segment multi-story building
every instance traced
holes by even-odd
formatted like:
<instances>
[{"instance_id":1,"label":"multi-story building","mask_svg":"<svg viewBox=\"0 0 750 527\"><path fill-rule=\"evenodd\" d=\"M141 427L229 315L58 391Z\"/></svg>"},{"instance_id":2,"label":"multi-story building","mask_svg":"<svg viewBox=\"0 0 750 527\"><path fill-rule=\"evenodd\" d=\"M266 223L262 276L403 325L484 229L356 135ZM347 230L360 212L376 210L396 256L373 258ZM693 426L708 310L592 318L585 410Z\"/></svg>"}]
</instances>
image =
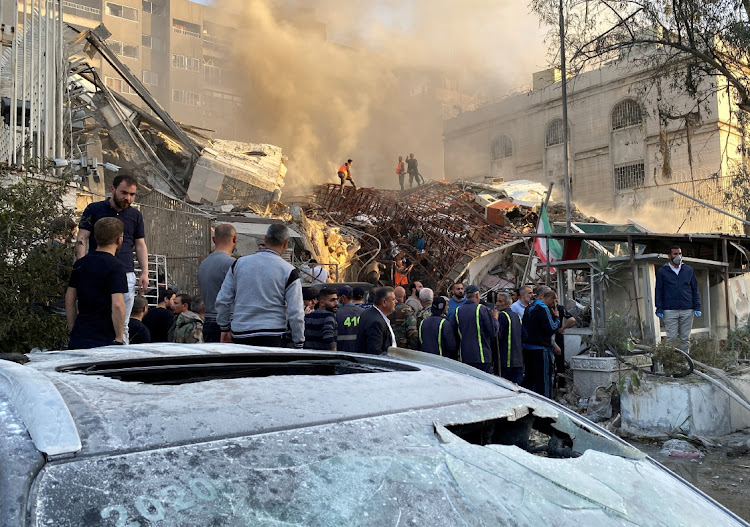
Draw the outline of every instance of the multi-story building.
<instances>
[{"instance_id":1,"label":"multi-story building","mask_svg":"<svg viewBox=\"0 0 750 527\"><path fill-rule=\"evenodd\" d=\"M572 200L589 212L601 214L603 219L614 218L616 210L624 216L641 216L661 230L681 227L700 232L736 228L735 221L670 192L671 186L721 207L733 164L744 162L739 147L743 142L731 104L722 78L706 79L702 86L709 95L701 103L670 88L668 78L658 87L653 84L654 70L636 66L626 58L568 79L569 149L569 166ZM522 179L554 184L558 192L564 189L563 139L561 79L558 69L535 73L533 90L488 103L471 112L465 112L444 123L445 177L450 180L502 178L506 181Z\"/></svg>"},{"instance_id":2,"label":"multi-story building","mask_svg":"<svg viewBox=\"0 0 750 527\"><path fill-rule=\"evenodd\" d=\"M228 74L227 65L231 59L229 40L234 30L230 16L208 6L185 0L62 0L64 22L81 29L94 28L102 22L111 33L107 43L125 65L136 75L159 102L177 121L215 131L215 136L233 139L241 136L234 119L242 99ZM93 56L89 61L96 69L107 86L139 105L140 100L126 82L101 57ZM20 21L18 26L23 26L23 9L26 4L28 13L40 4L40 0L19 0L18 5ZM10 19L5 12L3 19Z\"/></svg>"}]
</instances>

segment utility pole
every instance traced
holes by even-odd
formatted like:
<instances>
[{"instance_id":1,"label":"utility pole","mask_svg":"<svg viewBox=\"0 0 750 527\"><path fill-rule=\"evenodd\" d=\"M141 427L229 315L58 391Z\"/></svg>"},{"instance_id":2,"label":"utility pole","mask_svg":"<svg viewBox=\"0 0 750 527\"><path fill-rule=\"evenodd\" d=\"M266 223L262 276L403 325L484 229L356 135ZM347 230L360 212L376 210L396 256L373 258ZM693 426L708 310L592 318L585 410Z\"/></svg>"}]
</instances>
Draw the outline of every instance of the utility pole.
<instances>
[{"instance_id":1,"label":"utility pole","mask_svg":"<svg viewBox=\"0 0 750 527\"><path fill-rule=\"evenodd\" d=\"M563 146L564 168L566 207L566 233L571 233L570 183L569 168L569 152L568 147L569 143L568 130L567 95L567 74L565 48L565 26L563 4L565 0L559 0L559 19L560 41L561 66L562 84L562 110L563 132Z\"/></svg>"}]
</instances>

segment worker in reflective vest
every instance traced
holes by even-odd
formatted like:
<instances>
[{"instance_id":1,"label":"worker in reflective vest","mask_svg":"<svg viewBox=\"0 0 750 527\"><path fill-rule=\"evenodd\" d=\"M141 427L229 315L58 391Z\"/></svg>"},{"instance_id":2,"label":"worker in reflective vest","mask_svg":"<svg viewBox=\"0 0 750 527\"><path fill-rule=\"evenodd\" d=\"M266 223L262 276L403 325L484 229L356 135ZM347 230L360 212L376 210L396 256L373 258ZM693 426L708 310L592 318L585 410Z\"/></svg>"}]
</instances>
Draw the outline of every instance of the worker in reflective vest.
<instances>
[{"instance_id":1,"label":"worker in reflective vest","mask_svg":"<svg viewBox=\"0 0 750 527\"><path fill-rule=\"evenodd\" d=\"M438 355L453 359L457 359L457 348L451 324L445 317L448 305L448 300L446 297L438 296L434 298L431 308L431 315L422 321L419 327L419 338L421 351Z\"/></svg>"},{"instance_id":2,"label":"worker in reflective vest","mask_svg":"<svg viewBox=\"0 0 750 527\"><path fill-rule=\"evenodd\" d=\"M508 293L500 292L497 298L496 305L499 315L499 330L498 337L500 376L520 385L523 380L524 370L522 339L522 323L518 315L510 309L512 299Z\"/></svg>"},{"instance_id":3,"label":"worker in reflective vest","mask_svg":"<svg viewBox=\"0 0 750 527\"><path fill-rule=\"evenodd\" d=\"M351 287L346 285L338 288L337 293L341 304L336 313L337 324L338 328L337 343L337 351L356 352L356 340L360 317L364 309L359 305L353 304L353 291Z\"/></svg>"},{"instance_id":4,"label":"worker in reflective vest","mask_svg":"<svg viewBox=\"0 0 750 527\"><path fill-rule=\"evenodd\" d=\"M342 196L345 182L348 180L356 190L356 186L351 175L351 166L353 162L353 159L348 159L347 162L340 166L337 173L340 180L340 189Z\"/></svg>"},{"instance_id":5,"label":"worker in reflective vest","mask_svg":"<svg viewBox=\"0 0 750 527\"><path fill-rule=\"evenodd\" d=\"M406 288L409 283L409 279L408 275L412 268L413 268L413 264L407 267L404 262L402 258L397 258L395 263L394 276L394 282L395 286L401 286Z\"/></svg>"},{"instance_id":6,"label":"worker in reflective vest","mask_svg":"<svg viewBox=\"0 0 750 527\"><path fill-rule=\"evenodd\" d=\"M491 342L499 331L498 313L496 309L491 310L479 303L480 297L479 288L473 284L466 288L466 302L457 308L451 320L454 332L457 336L458 344L459 360L466 364L477 368L488 373L493 373L492 351Z\"/></svg>"}]
</instances>

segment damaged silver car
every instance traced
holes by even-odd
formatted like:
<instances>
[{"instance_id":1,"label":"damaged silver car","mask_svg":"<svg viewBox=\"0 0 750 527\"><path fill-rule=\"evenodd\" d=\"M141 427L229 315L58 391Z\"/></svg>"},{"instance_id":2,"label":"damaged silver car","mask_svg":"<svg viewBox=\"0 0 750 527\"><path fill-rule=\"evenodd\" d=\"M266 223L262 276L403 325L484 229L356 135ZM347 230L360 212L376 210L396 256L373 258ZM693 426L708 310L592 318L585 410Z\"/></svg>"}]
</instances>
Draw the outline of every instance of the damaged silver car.
<instances>
[{"instance_id":1,"label":"damaged silver car","mask_svg":"<svg viewBox=\"0 0 750 527\"><path fill-rule=\"evenodd\" d=\"M388 356L278 350L232 345L144 345L32 354L25 366L0 360L0 519L3 526L269 526L418 525L425 526L524 525L667 526L746 525L741 519L631 446L566 409L497 378L447 359L392 347Z\"/></svg>"}]
</instances>

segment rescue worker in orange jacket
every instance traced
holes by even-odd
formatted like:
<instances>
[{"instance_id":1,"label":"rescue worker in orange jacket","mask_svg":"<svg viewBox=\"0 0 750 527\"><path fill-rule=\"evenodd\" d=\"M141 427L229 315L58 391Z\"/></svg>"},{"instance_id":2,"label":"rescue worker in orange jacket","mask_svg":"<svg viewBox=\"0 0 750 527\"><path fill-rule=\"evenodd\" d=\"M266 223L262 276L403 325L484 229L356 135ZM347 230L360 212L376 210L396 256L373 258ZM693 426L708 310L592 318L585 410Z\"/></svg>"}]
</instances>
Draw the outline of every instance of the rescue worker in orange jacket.
<instances>
[{"instance_id":1,"label":"rescue worker in orange jacket","mask_svg":"<svg viewBox=\"0 0 750 527\"><path fill-rule=\"evenodd\" d=\"M338 169L338 176L340 180L340 188L342 196L343 194L343 188L347 179L356 190L356 185L353 180L351 173L351 166L353 162L351 158Z\"/></svg>"}]
</instances>

